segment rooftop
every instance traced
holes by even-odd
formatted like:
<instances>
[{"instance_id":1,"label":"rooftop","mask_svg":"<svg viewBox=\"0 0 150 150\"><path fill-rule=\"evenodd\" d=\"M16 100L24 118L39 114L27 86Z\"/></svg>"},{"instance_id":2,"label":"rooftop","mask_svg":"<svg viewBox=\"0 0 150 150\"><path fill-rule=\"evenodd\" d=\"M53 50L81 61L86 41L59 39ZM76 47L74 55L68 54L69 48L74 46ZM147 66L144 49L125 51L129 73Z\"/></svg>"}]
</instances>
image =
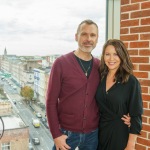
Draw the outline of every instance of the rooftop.
<instances>
[{"instance_id":1,"label":"rooftop","mask_svg":"<svg viewBox=\"0 0 150 150\"><path fill-rule=\"evenodd\" d=\"M19 116L11 115L13 116L6 116L2 117L4 124L4 129L6 130L20 128L26 127L26 125L23 121Z\"/></svg>"}]
</instances>

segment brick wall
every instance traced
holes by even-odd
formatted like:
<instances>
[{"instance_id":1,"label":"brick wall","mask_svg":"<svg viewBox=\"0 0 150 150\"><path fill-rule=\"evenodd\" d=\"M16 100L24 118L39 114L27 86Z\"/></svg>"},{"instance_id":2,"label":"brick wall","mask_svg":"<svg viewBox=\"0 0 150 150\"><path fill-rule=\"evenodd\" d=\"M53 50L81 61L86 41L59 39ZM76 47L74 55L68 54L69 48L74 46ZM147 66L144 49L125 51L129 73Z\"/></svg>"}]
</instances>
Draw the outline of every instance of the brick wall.
<instances>
[{"instance_id":1,"label":"brick wall","mask_svg":"<svg viewBox=\"0 0 150 150\"><path fill-rule=\"evenodd\" d=\"M143 129L140 137L139 135L137 139L136 150L150 150L150 0L121 0L121 22L120 35L120 39L124 41L124 42L128 48L132 61L134 64L134 73L135 75L139 80L141 84L142 90L142 94L144 110L143 119Z\"/></svg>"}]
</instances>

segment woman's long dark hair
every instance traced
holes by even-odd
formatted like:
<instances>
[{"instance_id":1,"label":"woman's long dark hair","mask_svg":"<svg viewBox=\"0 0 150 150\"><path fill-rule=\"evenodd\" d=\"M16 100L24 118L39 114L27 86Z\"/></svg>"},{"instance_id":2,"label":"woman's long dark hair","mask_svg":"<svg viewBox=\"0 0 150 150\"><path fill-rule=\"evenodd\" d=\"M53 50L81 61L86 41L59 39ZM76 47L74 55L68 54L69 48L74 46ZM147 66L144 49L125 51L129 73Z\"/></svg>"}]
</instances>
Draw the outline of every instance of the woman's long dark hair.
<instances>
[{"instance_id":1,"label":"woman's long dark hair","mask_svg":"<svg viewBox=\"0 0 150 150\"><path fill-rule=\"evenodd\" d=\"M117 54L119 57L121 62L119 67L115 75L115 80L121 80L122 83L124 83L128 81L130 73L131 74L133 74L133 65L132 63L126 47L122 41L117 39L111 39L109 40L104 44L103 49L102 56L101 56L100 73L101 79L102 79L107 75L108 71L108 67L105 65L104 58L105 51L107 46L111 45L114 46L115 49Z\"/></svg>"}]
</instances>

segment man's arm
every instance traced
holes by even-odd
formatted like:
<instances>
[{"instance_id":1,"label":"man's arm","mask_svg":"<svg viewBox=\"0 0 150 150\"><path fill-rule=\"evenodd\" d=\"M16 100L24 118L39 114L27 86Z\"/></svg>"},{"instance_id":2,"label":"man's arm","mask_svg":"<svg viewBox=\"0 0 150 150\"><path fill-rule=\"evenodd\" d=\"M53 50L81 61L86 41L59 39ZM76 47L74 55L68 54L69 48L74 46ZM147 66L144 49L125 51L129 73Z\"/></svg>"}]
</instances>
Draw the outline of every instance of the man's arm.
<instances>
[{"instance_id":1,"label":"man's arm","mask_svg":"<svg viewBox=\"0 0 150 150\"><path fill-rule=\"evenodd\" d=\"M55 138L62 135L61 131L60 131L58 115L57 104L58 106L58 100L60 92L61 86L61 68L59 60L57 59L54 63L50 72L49 82L48 85L46 101L46 110L48 122L52 136L54 137L52 138Z\"/></svg>"},{"instance_id":2,"label":"man's arm","mask_svg":"<svg viewBox=\"0 0 150 150\"><path fill-rule=\"evenodd\" d=\"M66 150L70 149L69 145L66 144L66 142L67 136L62 134L62 131L61 133L60 128L58 116L58 110L57 108L59 96L61 88L62 74L61 65L59 61L59 59L57 59L54 63L50 73L50 77L49 80L47 93L46 108L48 122L50 129L51 132L53 137L56 148L56 150Z\"/></svg>"}]
</instances>

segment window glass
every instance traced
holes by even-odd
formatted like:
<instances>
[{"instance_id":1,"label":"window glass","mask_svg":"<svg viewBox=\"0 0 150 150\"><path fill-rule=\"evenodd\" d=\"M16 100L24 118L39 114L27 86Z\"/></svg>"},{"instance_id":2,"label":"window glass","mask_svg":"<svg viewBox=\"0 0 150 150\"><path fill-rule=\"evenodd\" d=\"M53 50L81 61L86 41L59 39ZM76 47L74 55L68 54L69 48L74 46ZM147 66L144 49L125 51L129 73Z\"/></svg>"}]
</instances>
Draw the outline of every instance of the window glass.
<instances>
[{"instance_id":1,"label":"window glass","mask_svg":"<svg viewBox=\"0 0 150 150\"><path fill-rule=\"evenodd\" d=\"M1 148L3 150L10 150L10 143L9 142L7 143L2 143Z\"/></svg>"}]
</instances>

